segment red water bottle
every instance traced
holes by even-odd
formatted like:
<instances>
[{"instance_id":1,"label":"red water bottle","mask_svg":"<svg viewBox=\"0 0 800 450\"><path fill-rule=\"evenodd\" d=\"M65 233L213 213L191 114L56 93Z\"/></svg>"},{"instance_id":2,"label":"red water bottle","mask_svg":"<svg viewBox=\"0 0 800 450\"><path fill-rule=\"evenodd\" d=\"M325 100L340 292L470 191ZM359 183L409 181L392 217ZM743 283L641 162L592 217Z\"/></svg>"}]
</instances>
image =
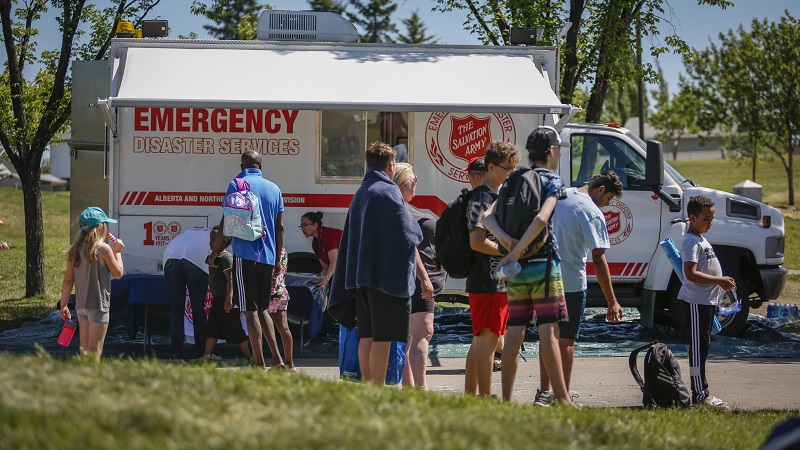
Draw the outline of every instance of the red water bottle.
<instances>
[{"instance_id":1,"label":"red water bottle","mask_svg":"<svg viewBox=\"0 0 800 450\"><path fill-rule=\"evenodd\" d=\"M69 320L65 321L65 322L60 335L58 339L58 343L63 346L69 346L72 338L74 334L76 327L76 322Z\"/></svg>"}]
</instances>

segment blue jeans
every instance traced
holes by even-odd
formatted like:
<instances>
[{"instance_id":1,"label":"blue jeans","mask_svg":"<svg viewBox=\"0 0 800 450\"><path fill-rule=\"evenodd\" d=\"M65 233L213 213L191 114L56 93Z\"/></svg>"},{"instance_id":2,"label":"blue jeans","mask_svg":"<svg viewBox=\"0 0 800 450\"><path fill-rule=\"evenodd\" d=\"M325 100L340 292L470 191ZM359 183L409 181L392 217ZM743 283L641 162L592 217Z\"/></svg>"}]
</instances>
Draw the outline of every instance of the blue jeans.
<instances>
[{"instance_id":1,"label":"blue jeans","mask_svg":"<svg viewBox=\"0 0 800 450\"><path fill-rule=\"evenodd\" d=\"M183 357L184 325L184 310L187 286L188 288L192 312L195 344L198 358L204 354L207 331L207 319L205 314L204 307L208 286L208 274L198 267L185 259L169 259L164 266L164 273L169 291L170 303L170 319L171 355L175 357Z\"/></svg>"}]
</instances>

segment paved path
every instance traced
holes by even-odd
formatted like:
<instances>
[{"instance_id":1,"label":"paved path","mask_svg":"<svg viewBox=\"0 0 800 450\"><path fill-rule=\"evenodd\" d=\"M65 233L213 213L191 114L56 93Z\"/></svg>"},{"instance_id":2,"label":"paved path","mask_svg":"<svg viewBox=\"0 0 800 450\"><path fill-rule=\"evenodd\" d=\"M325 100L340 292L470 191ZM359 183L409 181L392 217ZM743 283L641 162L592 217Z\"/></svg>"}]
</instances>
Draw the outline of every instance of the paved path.
<instances>
[{"instance_id":1,"label":"paved path","mask_svg":"<svg viewBox=\"0 0 800 450\"><path fill-rule=\"evenodd\" d=\"M750 410L763 409L785 409L800 410L800 359L755 358L751 359L711 359L706 363L711 393L728 402L736 409ZM641 407L641 391L631 375L626 357L587 357L575 359L572 392L579 394L576 403L583 406L602 407ZM465 358L442 358L432 360L427 371L428 383L431 391L459 394L463 391ZM537 358L528 358L527 362L521 361L514 392L516 402L532 403L539 380ZM308 359L301 358L296 360L299 372L321 379L338 380L338 361L333 358ZM679 357L684 382L688 384L688 360ZM493 375L493 393L500 394L500 372ZM639 371L643 371L643 358L639 357Z\"/></svg>"}]
</instances>

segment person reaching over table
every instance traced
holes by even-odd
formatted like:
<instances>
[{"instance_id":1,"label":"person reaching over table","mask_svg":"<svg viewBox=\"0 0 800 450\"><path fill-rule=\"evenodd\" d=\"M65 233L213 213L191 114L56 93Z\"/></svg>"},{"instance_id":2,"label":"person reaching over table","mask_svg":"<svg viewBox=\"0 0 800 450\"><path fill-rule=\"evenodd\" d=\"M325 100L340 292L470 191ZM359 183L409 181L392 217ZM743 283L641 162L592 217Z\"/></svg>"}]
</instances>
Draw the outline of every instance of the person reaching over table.
<instances>
[{"instance_id":1,"label":"person reaching over table","mask_svg":"<svg viewBox=\"0 0 800 450\"><path fill-rule=\"evenodd\" d=\"M333 276L335 269L339 246L342 235L342 230L334 228L323 226L322 221L323 213L319 211L315 212L307 212L301 217L301 221L299 227L306 238L312 237L312 248L323 269L318 286L322 289L326 288Z\"/></svg>"}]
</instances>

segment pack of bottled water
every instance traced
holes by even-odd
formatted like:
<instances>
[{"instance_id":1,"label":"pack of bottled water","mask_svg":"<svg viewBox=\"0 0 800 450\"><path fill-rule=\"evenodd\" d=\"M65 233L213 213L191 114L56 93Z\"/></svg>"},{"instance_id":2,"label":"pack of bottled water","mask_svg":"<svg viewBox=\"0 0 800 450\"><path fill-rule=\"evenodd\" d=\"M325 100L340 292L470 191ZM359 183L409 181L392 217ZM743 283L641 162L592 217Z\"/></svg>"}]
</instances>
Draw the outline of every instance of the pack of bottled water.
<instances>
[{"instance_id":1,"label":"pack of bottled water","mask_svg":"<svg viewBox=\"0 0 800 450\"><path fill-rule=\"evenodd\" d=\"M767 318L774 319L786 319L797 318L798 314L798 306L794 304L780 303L775 303L769 302L767 309Z\"/></svg>"},{"instance_id":2,"label":"pack of bottled water","mask_svg":"<svg viewBox=\"0 0 800 450\"><path fill-rule=\"evenodd\" d=\"M718 305L718 314L724 316L733 314L737 313L741 311L741 303L739 299L735 289L731 290L725 291Z\"/></svg>"}]
</instances>

